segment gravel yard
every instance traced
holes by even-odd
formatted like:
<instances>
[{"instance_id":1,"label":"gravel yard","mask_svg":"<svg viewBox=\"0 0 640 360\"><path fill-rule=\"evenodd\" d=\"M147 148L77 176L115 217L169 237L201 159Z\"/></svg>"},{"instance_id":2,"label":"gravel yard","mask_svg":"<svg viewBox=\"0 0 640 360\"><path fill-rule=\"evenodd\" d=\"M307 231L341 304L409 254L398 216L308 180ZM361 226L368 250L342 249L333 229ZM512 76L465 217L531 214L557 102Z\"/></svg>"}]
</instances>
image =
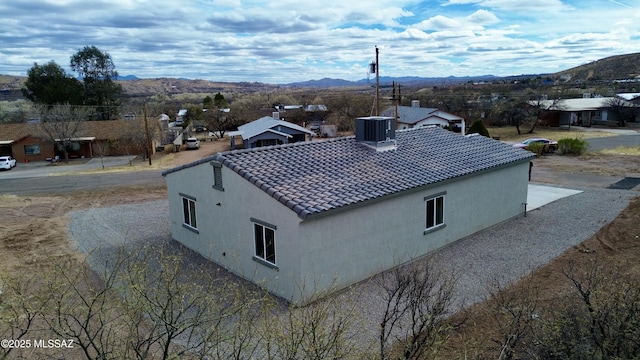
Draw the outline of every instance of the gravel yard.
<instances>
[{"instance_id":1,"label":"gravel yard","mask_svg":"<svg viewBox=\"0 0 640 360\"><path fill-rule=\"evenodd\" d=\"M550 261L568 249L584 241L617 216L638 193L634 191L593 188L573 188L584 192L554 202L528 213L526 217L520 216L458 241L434 253L434 265L456 272L459 276L456 303L466 306L484 299L491 280L498 279L502 282L513 281ZM172 241L169 228L168 203L165 199L137 204L120 205L69 212L69 234L78 248L89 255L89 261L96 270L101 271L104 265L123 245L128 247L149 244L158 246L181 247L177 242ZM345 302L351 296L356 298L365 331L358 335L365 339L375 339L379 317L383 308L374 279L357 284L350 292L342 292L340 296L345 297ZM206 260L196 253L188 251L191 258L187 263L199 263ZM237 277L226 273L234 281L238 281Z\"/></svg>"}]
</instances>

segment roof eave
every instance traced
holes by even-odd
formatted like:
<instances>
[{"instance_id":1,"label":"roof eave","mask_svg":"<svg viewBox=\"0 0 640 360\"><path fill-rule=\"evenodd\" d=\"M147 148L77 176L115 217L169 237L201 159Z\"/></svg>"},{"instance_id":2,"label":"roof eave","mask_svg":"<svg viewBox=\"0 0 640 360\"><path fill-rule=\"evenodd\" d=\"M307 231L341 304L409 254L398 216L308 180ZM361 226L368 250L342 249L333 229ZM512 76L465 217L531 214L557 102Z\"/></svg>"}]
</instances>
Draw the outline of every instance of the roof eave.
<instances>
[{"instance_id":1,"label":"roof eave","mask_svg":"<svg viewBox=\"0 0 640 360\"><path fill-rule=\"evenodd\" d=\"M346 211L373 204L390 199L426 190L433 187L444 185L471 177L512 166L525 162L529 162L535 155L532 153L530 157L525 158L497 166L484 169L459 176L436 182L427 184L420 186L370 199L319 212L310 212L303 210L297 213L293 208L289 207L292 211L296 212L299 218L303 220L313 220L340 213Z\"/></svg>"}]
</instances>

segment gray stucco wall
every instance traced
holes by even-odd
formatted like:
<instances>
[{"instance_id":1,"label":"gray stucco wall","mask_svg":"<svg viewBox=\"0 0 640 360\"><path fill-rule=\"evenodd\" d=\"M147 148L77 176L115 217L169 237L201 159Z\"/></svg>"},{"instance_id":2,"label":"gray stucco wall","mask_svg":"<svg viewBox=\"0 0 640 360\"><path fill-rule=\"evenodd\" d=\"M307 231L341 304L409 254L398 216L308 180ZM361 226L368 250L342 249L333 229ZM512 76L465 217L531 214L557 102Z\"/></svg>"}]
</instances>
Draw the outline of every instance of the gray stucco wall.
<instances>
[{"instance_id":1,"label":"gray stucco wall","mask_svg":"<svg viewBox=\"0 0 640 360\"><path fill-rule=\"evenodd\" d=\"M205 163L167 174L166 178L168 190L172 237L189 248L235 273L258 284L276 294L288 300L299 297L298 290L300 286L296 283L300 268L299 243L296 241L300 219L290 210L228 168L221 167L223 192L213 188L213 167L209 163ZM255 252L254 245L253 224L251 217L276 226L276 256L277 270L252 259ZM180 192L196 198L198 234L182 226L183 213Z\"/></svg>"},{"instance_id":2,"label":"gray stucco wall","mask_svg":"<svg viewBox=\"0 0 640 360\"><path fill-rule=\"evenodd\" d=\"M333 286L340 288L353 284L385 270L422 256L429 252L503 221L524 213L524 204L527 200L528 175L529 163L525 162L518 165L493 171L421 190L404 196L392 198L345 212L311 221L300 223L300 241L302 276L306 289L322 290ZM426 197L445 192L445 227L425 234Z\"/></svg>"},{"instance_id":3,"label":"gray stucco wall","mask_svg":"<svg viewBox=\"0 0 640 360\"><path fill-rule=\"evenodd\" d=\"M473 176L430 187L401 196L391 197L330 215L303 221L290 210L226 167L222 167L223 191L213 189L213 167L207 163L167 174L172 234L176 240L243 277L253 281L285 299L298 303L317 292L342 288L365 279L379 272L422 256L431 251L493 225L523 213L527 195L529 163L523 162L513 166L496 169ZM251 217L276 226L276 269L253 260L254 244ZM445 227L425 234L425 197L445 192ZM179 192L196 198L199 234L182 227L182 204Z\"/></svg>"}]
</instances>

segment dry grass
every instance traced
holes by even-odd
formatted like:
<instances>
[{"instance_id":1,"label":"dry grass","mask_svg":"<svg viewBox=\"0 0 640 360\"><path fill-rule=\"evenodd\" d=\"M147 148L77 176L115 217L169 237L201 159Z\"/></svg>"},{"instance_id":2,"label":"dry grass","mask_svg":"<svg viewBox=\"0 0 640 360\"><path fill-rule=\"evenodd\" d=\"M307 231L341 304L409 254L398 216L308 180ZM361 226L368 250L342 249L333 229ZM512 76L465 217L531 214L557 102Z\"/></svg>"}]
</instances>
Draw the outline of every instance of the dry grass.
<instances>
[{"instance_id":1,"label":"dry grass","mask_svg":"<svg viewBox=\"0 0 640 360\"><path fill-rule=\"evenodd\" d=\"M630 147L625 147L621 146L614 149L605 149L597 152L598 154L611 155L631 155L640 156L640 146Z\"/></svg>"},{"instance_id":2,"label":"dry grass","mask_svg":"<svg viewBox=\"0 0 640 360\"><path fill-rule=\"evenodd\" d=\"M487 129L492 137L499 137L501 140L506 141L519 142L528 138L535 137L541 137L556 140L563 138L577 138L581 139L614 136L617 135L613 132L601 131L587 131L577 128L573 128L569 130L562 130L557 128L537 127L534 132L530 134L523 131L523 134L518 135L516 128L512 126L508 126L506 127L488 127Z\"/></svg>"}]
</instances>

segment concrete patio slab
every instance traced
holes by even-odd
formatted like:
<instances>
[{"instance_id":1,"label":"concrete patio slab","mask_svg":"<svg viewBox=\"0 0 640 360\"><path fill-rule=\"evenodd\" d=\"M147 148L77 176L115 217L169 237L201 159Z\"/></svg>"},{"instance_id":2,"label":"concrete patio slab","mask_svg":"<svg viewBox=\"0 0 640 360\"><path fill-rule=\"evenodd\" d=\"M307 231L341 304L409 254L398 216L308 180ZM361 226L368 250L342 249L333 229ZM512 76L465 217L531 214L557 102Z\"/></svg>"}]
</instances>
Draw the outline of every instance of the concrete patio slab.
<instances>
[{"instance_id":1,"label":"concrete patio slab","mask_svg":"<svg viewBox=\"0 0 640 360\"><path fill-rule=\"evenodd\" d=\"M580 193L583 191L564 188L540 185L532 184L528 184L528 190L527 211L533 210L562 198Z\"/></svg>"}]
</instances>

